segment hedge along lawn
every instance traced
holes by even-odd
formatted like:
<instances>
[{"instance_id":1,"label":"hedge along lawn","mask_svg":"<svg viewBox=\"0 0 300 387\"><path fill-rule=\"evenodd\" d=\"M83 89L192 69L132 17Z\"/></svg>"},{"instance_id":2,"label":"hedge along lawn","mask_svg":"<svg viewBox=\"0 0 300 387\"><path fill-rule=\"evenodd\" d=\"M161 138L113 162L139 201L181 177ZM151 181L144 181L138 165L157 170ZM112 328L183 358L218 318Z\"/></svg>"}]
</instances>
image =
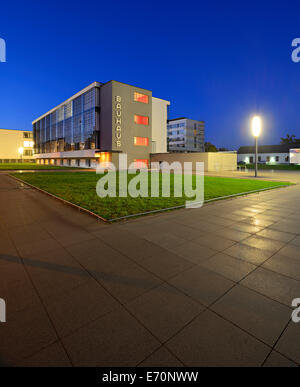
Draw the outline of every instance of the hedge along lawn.
<instances>
[{"instance_id":1,"label":"hedge along lawn","mask_svg":"<svg viewBox=\"0 0 300 387\"><path fill-rule=\"evenodd\" d=\"M133 198L129 196L125 198L111 197L101 198L96 195L96 184L102 175L91 172L44 172L42 173L13 173L12 175L20 179L55 195L91 211L100 216L108 220L144 212L185 205L185 200L191 200L194 198L180 197L174 197L173 192L174 182L171 174L171 197L143 197ZM246 179L214 177L204 176L204 194L205 200L261 189L290 185L290 183L284 182L265 181ZM128 182L136 175L128 175ZM192 180L195 182L195 175ZM162 177L160 173L160 182Z\"/></svg>"},{"instance_id":2,"label":"hedge along lawn","mask_svg":"<svg viewBox=\"0 0 300 387\"><path fill-rule=\"evenodd\" d=\"M261 170L283 170L300 171L300 165L294 164L258 164L258 169ZM255 169L255 164L246 164L244 165L238 165L238 167L246 168L251 169Z\"/></svg>"},{"instance_id":3,"label":"hedge along lawn","mask_svg":"<svg viewBox=\"0 0 300 387\"><path fill-rule=\"evenodd\" d=\"M50 165L41 165L34 163L0 163L0 170L57 170L62 169L60 170L71 169L75 169L75 167L71 167L65 166L67 167L62 166Z\"/></svg>"}]
</instances>

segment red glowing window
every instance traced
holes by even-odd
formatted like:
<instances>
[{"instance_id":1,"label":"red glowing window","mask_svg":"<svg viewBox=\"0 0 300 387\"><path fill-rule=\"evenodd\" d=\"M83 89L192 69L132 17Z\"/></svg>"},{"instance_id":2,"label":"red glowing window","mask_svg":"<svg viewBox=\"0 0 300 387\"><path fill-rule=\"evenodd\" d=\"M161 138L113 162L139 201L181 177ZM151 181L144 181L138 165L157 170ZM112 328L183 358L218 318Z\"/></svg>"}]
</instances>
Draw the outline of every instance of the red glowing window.
<instances>
[{"instance_id":1,"label":"red glowing window","mask_svg":"<svg viewBox=\"0 0 300 387\"><path fill-rule=\"evenodd\" d=\"M145 116L138 115L134 115L134 121L136 124L147 125L149 124L149 117Z\"/></svg>"},{"instance_id":2,"label":"red glowing window","mask_svg":"<svg viewBox=\"0 0 300 387\"><path fill-rule=\"evenodd\" d=\"M136 92L134 92L134 101L140 102L148 104L149 103L149 99L148 95L146 95Z\"/></svg>"},{"instance_id":3,"label":"red glowing window","mask_svg":"<svg viewBox=\"0 0 300 387\"><path fill-rule=\"evenodd\" d=\"M148 146L149 144L149 138L145 137L134 137L134 145L141 146Z\"/></svg>"},{"instance_id":4,"label":"red glowing window","mask_svg":"<svg viewBox=\"0 0 300 387\"><path fill-rule=\"evenodd\" d=\"M137 170L139 168L143 168L147 167L148 169L148 159L135 159L134 162L134 166Z\"/></svg>"}]
</instances>

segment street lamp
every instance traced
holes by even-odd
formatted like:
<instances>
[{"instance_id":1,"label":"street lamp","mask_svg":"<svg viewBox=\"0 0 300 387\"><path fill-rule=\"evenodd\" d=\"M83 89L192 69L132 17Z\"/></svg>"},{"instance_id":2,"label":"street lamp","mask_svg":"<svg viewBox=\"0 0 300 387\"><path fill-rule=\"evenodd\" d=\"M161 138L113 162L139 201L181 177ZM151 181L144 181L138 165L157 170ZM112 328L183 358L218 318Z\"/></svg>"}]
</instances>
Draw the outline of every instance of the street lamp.
<instances>
[{"instance_id":1,"label":"street lamp","mask_svg":"<svg viewBox=\"0 0 300 387\"><path fill-rule=\"evenodd\" d=\"M255 177L257 177L258 163L258 136L260 135L261 131L261 126L262 126L261 122L261 118L258 116L254 116L252 119L252 126L251 124L252 129L252 133L255 138Z\"/></svg>"},{"instance_id":2,"label":"street lamp","mask_svg":"<svg viewBox=\"0 0 300 387\"><path fill-rule=\"evenodd\" d=\"M18 153L19 153L21 158L21 162L23 162L22 155L23 157L23 147L19 147L21 148L18 148Z\"/></svg>"}]
</instances>

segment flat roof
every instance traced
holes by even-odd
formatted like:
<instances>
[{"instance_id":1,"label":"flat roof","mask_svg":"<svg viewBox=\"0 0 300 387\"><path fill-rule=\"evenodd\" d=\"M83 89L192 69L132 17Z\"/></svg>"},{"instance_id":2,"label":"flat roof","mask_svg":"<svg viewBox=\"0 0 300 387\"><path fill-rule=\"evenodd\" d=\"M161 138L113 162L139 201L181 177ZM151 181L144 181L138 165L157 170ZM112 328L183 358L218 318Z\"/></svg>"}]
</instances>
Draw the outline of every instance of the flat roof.
<instances>
[{"instance_id":1,"label":"flat roof","mask_svg":"<svg viewBox=\"0 0 300 387\"><path fill-rule=\"evenodd\" d=\"M179 117L181 118L168 119L168 123L170 121L182 120L183 119L189 119L186 117Z\"/></svg>"},{"instance_id":2,"label":"flat roof","mask_svg":"<svg viewBox=\"0 0 300 387\"><path fill-rule=\"evenodd\" d=\"M291 143L293 144L289 144L269 145L259 145L258 148L258 153L289 153L290 149L299 148L300 148L300 143ZM241 146L238 151L238 154L250 154L255 153L255 146Z\"/></svg>"},{"instance_id":3,"label":"flat roof","mask_svg":"<svg viewBox=\"0 0 300 387\"><path fill-rule=\"evenodd\" d=\"M32 132L32 130L28 130L18 129L12 129L4 128L0 128L0 130L16 131L22 132L20 131L25 132Z\"/></svg>"},{"instance_id":4,"label":"flat roof","mask_svg":"<svg viewBox=\"0 0 300 387\"><path fill-rule=\"evenodd\" d=\"M114 80L110 80L104 83L98 82L94 82L92 83L64 101L59 104L40 116L31 122L33 124L48 115L52 113L64 105L69 102L88 91L89 90L94 87L99 87L103 86L112 82L115 82L123 84L129 86L135 87L142 90L150 91L153 92L151 90L139 87L139 86L132 85L122 82ZM170 105L170 103L168 100L167 103L168 101ZM158 97L153 97L156 98Z\"/></svg>"},{"instance_id":5,"label":"flat roof","mask_svg":"<svg viewBox=\"0 0 300 387\"><path fill-rule=\"evenodd\" d=\"M185 119L199 122L203 122L203 123L206 121L193 119L186 117L180 117L178 118L168 119L168 122L172 121L176 121Z\"/></svg>"},{"instance_id":6,"label":"flat roof","mask_svg":"<svg viewBox=\"0 0 300 387\"><path fill-rule=\"evenodd\" d=\"M52 113L67 103L71 101L79 96L83 94L89 90L94 87L100 87L102 84L98 82L93 82L93 83L89 85L72 96L70 97L66 100L53 108L37 118L33 121L32 120L32 124L33 124L46 116Z\"/></svg>"}]
</instances>

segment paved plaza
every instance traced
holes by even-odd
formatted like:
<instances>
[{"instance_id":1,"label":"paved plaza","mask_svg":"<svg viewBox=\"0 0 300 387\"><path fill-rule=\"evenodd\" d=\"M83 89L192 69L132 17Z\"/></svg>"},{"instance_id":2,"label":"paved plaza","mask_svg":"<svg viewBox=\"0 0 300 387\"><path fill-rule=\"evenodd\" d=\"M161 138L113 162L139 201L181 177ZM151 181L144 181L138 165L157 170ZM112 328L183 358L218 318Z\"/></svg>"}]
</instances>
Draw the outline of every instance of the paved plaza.
<instances>
[{"instance_id":1,"label":"paved plaza","mask_svg":"<svg viewBox=\"0 0 300 387\"><path fill-rule=\"evenodd\" d=\"M283 188L210 204L198 209L184 209L109 225L101 222L18 182L2 172L0 176L0 297L7 302L7 323L0 323L0 365L5 366L283 366L296 366L300 364L300 325L291 321L292 299L300 297L300 185ZM284 180L300 181L300 173L275 175Z\"/></svg>"}]
</instances>

